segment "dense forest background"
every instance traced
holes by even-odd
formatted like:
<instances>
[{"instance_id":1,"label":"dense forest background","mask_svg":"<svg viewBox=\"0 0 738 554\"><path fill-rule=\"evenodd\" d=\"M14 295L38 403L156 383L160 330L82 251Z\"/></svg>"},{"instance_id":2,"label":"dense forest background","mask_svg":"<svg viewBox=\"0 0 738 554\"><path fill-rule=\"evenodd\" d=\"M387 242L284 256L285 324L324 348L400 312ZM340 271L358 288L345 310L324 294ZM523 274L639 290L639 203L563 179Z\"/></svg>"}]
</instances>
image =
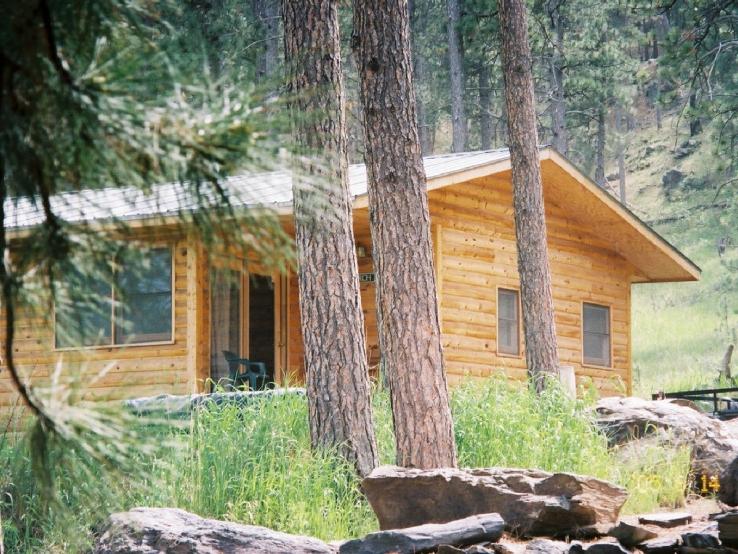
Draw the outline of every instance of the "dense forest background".
<instances>
[{"instance_id":1,"label":"dense forest background","mask_svg":"<svg viewBox=\"0 0 738 554\"><path fill-rule=\"evenodd\" d=\"M643 394L661 388L688 387L713 381L728 343L735 343L738 323L738 230L736 143L738 139L737 3L729 0L532 0L529 7L540 143L551 144L703 267L701 283L636 287L634 294L634 370ZM499 51L497 8L495 0L409 0L420 138L425 155L506 147L506 126ZM277 98L282 87L279 1L189 1L179 13L182 23L177 44L181 56L191 52L193 62L200 63L203 48L213 79L253 84L258 98ZM342 26L351 161L361 163L363 150L358 97L358 80L350 46L350 5L345 3Z\"/></svg>"}]
</instances>

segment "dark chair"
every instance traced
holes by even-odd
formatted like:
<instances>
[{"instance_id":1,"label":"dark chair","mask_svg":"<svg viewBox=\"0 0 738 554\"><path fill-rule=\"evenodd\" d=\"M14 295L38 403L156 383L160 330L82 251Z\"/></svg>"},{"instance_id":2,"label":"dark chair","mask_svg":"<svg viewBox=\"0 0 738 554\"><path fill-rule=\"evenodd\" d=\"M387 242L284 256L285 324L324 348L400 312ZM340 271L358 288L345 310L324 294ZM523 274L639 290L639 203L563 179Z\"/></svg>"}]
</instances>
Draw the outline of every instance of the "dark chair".
<instances>
[{"instance_id":1,"label":"dark chair","mask_svg":"<svg viewBox=\"0 0 738 554\"><path fill-rule=\"evenodd\" d=\"M251 390L260 390L265 388L267 377L266 367L264 362L256 362L245 358L241 358L236 354L230 351L223 351L224 357L229 367L229 379L232 387L237 389L247 382Z\"/></svg>"}]
</instances>

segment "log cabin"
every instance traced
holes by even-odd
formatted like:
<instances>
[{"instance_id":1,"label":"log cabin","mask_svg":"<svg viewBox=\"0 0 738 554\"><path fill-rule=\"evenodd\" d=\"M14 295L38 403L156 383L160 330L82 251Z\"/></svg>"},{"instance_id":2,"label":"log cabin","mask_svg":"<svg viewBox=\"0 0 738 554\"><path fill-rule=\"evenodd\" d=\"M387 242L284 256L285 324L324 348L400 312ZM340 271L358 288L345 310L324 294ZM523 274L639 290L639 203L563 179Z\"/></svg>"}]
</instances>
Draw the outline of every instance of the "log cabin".
<instances>
[{"instance_id":1,"label":"log cabin","mask_svg":"<svg viewBox=\"0 0 738 554\"><path fill-rule=\"evenodd\" d=\"M71 223L112 216L135 227L143 242L150 241L148 268L127 298L133 329L117 326L115 311L98 322L100 329L93 342L70 342L55 331L57 314L42 318L20 318L16 325L15 359L22 372L40 383L49 378L59 363L82 380L84 400L113 400L166 393L181 394L206 391L229 374L224 351L265 364L270 381L296 384L304 379L297 280L294 273L260 270L258 261L235 258L215 260L190 233L168 232L177 185L160 185L147 196L140 191L127 195L116 189L67 193L56 205L58 214ZM632 392L631 349L631 288L633 284L699 280L700 268L552 148L540 150L560 363L573 367L577 382L594 384L602 396ZM435 267L446 368L449 384L501 374L521 380L526 374L513 217L510 155L506 149L425 157ZM362 165L350 166L350 184L354 202L354 225L369 362L376 367L380 360L375 309L375 285L371 254L366 171ZM244 207L268 207L278 211L287 229L291 223L291 177L286 171L265 175L239 176L230 184L245 191ZM6 225L18 234L42 221L42 213L31 201L14 201L6 210ZM18 403L7 370L0 372L0 403L5 411ZM115 294L110 286L104 294Z\"/></svg>"}]
</instances>

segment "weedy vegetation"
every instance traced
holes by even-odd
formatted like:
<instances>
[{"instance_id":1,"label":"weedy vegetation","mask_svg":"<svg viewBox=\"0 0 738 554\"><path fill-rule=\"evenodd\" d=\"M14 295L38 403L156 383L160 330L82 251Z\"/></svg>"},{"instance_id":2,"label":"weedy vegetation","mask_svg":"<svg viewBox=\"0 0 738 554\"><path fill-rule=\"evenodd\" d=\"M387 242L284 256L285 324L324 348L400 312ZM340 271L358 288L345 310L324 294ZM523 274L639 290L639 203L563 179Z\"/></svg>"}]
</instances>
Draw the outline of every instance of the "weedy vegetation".
<instances>
[{"instance_id":1,"label":"weedy vegetation","mask_svg":"<svg viewBox=\"0 0 738 554\"><path fill-rule=\"evenodd\" d=\"M57 469L52 498L47 498L32 471L28 438L3 442L0 457L3 496L2 511L5 543L10 552L79 552L88 549L107 514L137 506L175 506L209 517L265 526L287 532L313 535L328 540L358 536L377 529L376 517L360 492L354 471L334 451L311 452L305 397L288 395L267 399L244 406L213 406L199 410L191 422L142 420L135 436L150 447L125 464L125 468L103 467L92 473L84 451L59 448L47 453ZM632 492L625 510L635 512L683 503L689 456L687 451L663 449L633 456L608 448L606 437L594 427L589 409L594 395L573 401L554 388L539 397L522 384L492 378L455 389L452 404L461 466L515 466L584 473L614 480ZM388 393L381 389L374 392L375 421L382 463L392 463L394 456Z\"/></svg>"}]
</instances>

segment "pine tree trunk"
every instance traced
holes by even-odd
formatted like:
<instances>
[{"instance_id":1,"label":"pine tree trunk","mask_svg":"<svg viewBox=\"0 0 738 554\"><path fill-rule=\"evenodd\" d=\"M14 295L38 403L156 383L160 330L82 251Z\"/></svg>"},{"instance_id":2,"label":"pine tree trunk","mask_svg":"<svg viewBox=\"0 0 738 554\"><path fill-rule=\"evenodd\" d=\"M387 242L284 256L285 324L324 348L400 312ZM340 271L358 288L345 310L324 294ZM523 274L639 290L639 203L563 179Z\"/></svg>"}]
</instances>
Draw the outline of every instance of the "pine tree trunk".
<instances>
[{"instance_id":1,"label":"pine tree trunk","mask_svg":"<svg viewBox=\"0 0 738 554\"><path fill-rule=\"evenodd\" d=\"M461 11L460 0L447 0L447 13L448 17L447 26L451 94L452 128L452 152L465 152L467 145L467 125L464 102L464 84L463 51L459 29Z\"/></svg>"},{"instance_id":2,"label":"pine tree trunk","mask_svg":"<svg viewBox=\"0 0 738 554\"><path fill-rule=\"evenodd\" d=\"M492 148L494 131L491 111L491 96L490 73L489 67L485 63L481 63L479 69L478 77L479 91L480 115L480 126L481 146L482 150L488 150Z\"/></svg>"},{"instance_id":3,"label":"pine tree trunk","mask_svg":"<svg viewBox=\"0 0 738 554\"><path fill-rule=\"evenodd\" d=\"M618 141L617 145L618 149L618 166L619 190L620 200L622 204L626 205L626 178L625 155L625 147L626 143L625 138L625 131L623 123L624 115L623 117L622 108L618 107L616 110L615 120L618 137Z\"/></svg>"},{"instance_id":4,"label":"pine tree trunk","mask_svg":"<svg viewBox=\"0 0 738 554\"><path fill-rule=\"evenodd\" d=\"M553 42L553 49L550 62L549 73L550 77L551 99L550 108L552 132L552 146L563 155L568 154L568 136L566 126L566 110L563 62L563 54L564 28L561 19L560 10L561 2L557 0L548 0L545 5L547 14L551 23Z\"/></svg>"},{"instance_id":5,"label":"pine tree trunk","mask_svg":"<svg viewBox=\"0 0 738 554\"><path fill-rule=\"evenodd\" d=\"M279 24L280 20L279 5L279 0L253 0L253 8L262 30L263 38L264 41L262 54L258 66L258 77L268 79L274 77L279 66Z\"/></svg>"},{"instance_id":6,"label":"pine tree trunk","mask_svg":"<svg viewBox=\"0 0 738 554\"><path fill-rule=\"evenodd\" d=\"M596 150L595 156L596 160L595 165L595 181L599 186L604 188L606 184L605 177L605 158L606 136L606 129L605 112L604 108L599 108L597 115L597 133L595 146Z\"/></svg>"},{"instance_id":7,"label":"pine tree trunk","mask_svg":"<svg viewBox=\"0 0 738 554\"><path fill-rule=\"evenodd\" d=\"M283 5L285 58L290 71L290 92L294 95L295 137L299 154L295 169L294 205L298 266L299 298L306 373L310 428L313 447L339 447L346 458L354 463L360 475L367 475L378 463L372 418L364 333L364 324L360 301L358 269L352 227L351 199L347 177L347 152L339 35L338 0L284 0Z\"/></svg>"},{"instance_id":8,"label":"pine tree trunk","mask_svg":"<svg viewBox=\"0 0 738 554\"><path fill-rule=\"evenodd\" d=\"M702 125L701 120L698 114L696 113L697 109L697 98L696 93L692 92L689 97L690 118L689 123L690 136L693 137L701 133L702 129Z\"/></svg>"},{"instance_id":9,"label":"pine tree trunk","mask_svg":"<svg viewBox=\"0 0 738 554\"><path fill-rule=\"evenodd\" d=\"M434 271L426 182L416 124L416 110L412 79L408 16L405 0L355 0L352 45L359 70L369 194L369 206L377 289L378 326L383 363L390 390L396 439L397 463L402 466L424 468L456 466L455 444L443 358Z\"/></svg>"},{"instance_id":10,"label":"pine tree trunk","mask_svg":"<svg viewBox=\"0 0 738 554\"><path fill-rule=\"evenodd\" d=\"M512 174L513 197L526 355L529 376L537 391L542 391L545 386L545 375L557 375L559 365L550 273L547 251L547 234L539 156L531 57L527 26L525 0L498 0L502 62L508 120L508 127Z\"/></svg>"},{"instance_id":11,"label":"pine tree trunk","mask_svg":"<svg viewBox=\"0 0 738 554\"><path fill-rule=\"evenodd\" d=\"M418 125L418 132L423 155L429 155L433 153L433 143L431 135L431 129L427 121L427 117L425 92L427 88L425 81L427 77L426 72L424 55L418 45L420 37L422 37L425 31L425 18L417 6L415 0L408 0L408 10L411 23L411 39L413 58L414 63L413 68L414 72L413 77L415 87Z\"/></svg>"}]
</instances>

